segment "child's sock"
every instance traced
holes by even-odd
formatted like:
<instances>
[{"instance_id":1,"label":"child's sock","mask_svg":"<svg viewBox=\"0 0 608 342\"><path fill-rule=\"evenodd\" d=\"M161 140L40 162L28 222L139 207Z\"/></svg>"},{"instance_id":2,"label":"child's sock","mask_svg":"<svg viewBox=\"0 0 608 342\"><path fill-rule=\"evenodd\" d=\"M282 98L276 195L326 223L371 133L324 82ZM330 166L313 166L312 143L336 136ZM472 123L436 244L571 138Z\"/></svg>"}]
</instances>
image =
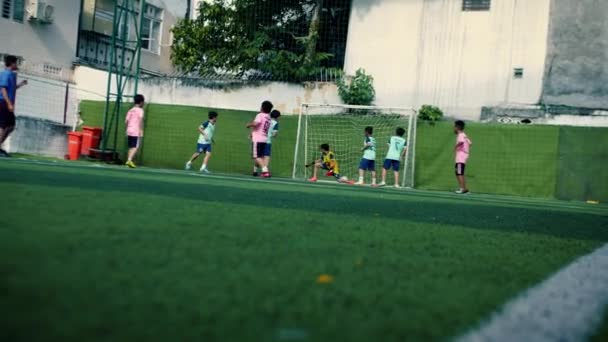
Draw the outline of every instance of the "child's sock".
<instances>
[{"instance_id":1,"label":"child's sock","mask_svg":"<svg viewBox=\"0 0 608 342\"><path fill-rule=\"evenodd\" d=\"M268 168L267 167L263 167L262 170L263 173L267 173L268 172Z\"/></svg>"},{"instance_id":2,"label":"child's sock","mask_svg":"<svg viewBox=\"0 0 608 342\"><path fill-rule=\"evenodd\" d=\"M376 184L376 180L374 177L372 180L372 185L375 185Z\"/></svg>"},{"instance_id":3,"label":"child's sock","mask_svg":"<svg viewBox=\"0 0 608 342\"><path fill-rule=\"evenodd\" d=\"M364 181L364 177L359 177L359 182L363 182Z\"/></svg>"}]
</instances>

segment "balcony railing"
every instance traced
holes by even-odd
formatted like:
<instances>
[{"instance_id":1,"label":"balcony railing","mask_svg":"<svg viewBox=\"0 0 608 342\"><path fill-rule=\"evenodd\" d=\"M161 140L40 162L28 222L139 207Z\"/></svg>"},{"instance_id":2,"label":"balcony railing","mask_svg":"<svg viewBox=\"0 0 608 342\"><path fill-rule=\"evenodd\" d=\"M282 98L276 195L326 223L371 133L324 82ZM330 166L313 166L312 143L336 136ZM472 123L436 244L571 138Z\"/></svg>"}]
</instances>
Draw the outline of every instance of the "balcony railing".
<instances>
[{"instance_id":1,"label":"balcony railing","mask_svg":"<svg viewBox=\"0 0 608 342\"><path fill-rule=\"evenodd\" d=\"M111 59L111 50L112 42L111 37L97 32L92 31L82 30L80 34L78 46L78 54L79 62L93 67L105 69L108 67ZM121 62L124 54L124 60L125 68L128 68L135 56L135 49L127 45L126 49L120 47L116 47L117 61ZM133 45L133 43L126 43L129 45Z\"/></svg>"}]
</instances>

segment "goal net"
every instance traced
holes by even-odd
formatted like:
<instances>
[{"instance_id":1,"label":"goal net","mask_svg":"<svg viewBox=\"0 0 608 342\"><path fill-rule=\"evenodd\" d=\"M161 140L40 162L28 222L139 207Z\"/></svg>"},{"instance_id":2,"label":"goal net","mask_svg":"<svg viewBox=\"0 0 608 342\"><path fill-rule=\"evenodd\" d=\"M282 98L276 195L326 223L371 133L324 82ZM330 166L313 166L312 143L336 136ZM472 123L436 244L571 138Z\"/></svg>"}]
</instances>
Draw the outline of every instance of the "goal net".
<instances>
[{"instance_id":1,"label":"goal net","mask_svg":"<svg viewBox=\"0 0 608 342\"><path fill-rule=\"evenodd\" d=\"M364 142L364 130L368 125L373 127L373 135L376 140L376 179L380 181L383 163L389 148L388 142L399 127L403 128L406 132L404 136L407 142L407 149L405 157L401 158L401 166L399 183L405 187L414 187L416 110L409 108L397 108L366 106L334 105L319 104L302 104L298 122L297 140L294 153L293 178L303 180L312 176L313 168L306 165L321 158L320 144L329 144L338 161L341 175L356 180L358 176L358 167L363 154L362 149ZM388 170L386 184L394 184L393 170ZM330 181L335 181L334 177L326 177L324 172L319 171L319 180ZM365 180L366 184L370 184L371 177L368 171Z\"/></svg>"}]
</instances>

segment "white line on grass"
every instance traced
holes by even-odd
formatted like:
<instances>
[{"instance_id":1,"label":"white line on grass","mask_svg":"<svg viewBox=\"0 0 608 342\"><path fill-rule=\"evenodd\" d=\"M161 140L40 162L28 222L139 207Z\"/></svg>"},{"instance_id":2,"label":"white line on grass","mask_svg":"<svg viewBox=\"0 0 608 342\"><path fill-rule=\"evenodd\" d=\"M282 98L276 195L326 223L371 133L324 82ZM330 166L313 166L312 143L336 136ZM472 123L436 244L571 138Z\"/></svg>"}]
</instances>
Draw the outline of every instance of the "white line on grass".
<instances>
[{"instance_id":1,"label":"white line on grass","mask_svg":"<svg viewBox=\"0 0 608 342\"><path fill-rule=\"evenodd\" d=\"M541 342L558 341L562 342L575 341L585 341L594 334L602 321L604 309L608 306L608 243L592 253L578 259L549 278L536 286L528 290L509 302L498 312L494 314L478 329L456 339L457 342L498 341L528 341Z\"/></svg>"}]
</instances>

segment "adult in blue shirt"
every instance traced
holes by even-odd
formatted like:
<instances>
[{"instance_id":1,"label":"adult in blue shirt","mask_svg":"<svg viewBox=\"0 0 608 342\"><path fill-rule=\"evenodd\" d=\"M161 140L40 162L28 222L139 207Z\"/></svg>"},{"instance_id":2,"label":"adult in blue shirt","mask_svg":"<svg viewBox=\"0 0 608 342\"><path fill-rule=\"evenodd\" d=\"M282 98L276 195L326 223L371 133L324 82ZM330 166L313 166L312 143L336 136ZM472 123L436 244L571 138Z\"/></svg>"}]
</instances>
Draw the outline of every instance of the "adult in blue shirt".
<instances>
[{"instance_id":1,"label":"adult in blue shirt","mask_svg":"<svg viewBox=\"0 0 608 342\"><path fill-rule=\"evenodd\" d=\"M15 127L15 115L14 113L16 94L17 89L27 84L26 79L17 85L17 75L16 71L18 70L17 57L11 55L7 55L4 60L5 64L5 70L0 73L0 147L13 131ZM9 157L10 155L4 150L0 148L0 156Z\"/></svg>"}]
</instances>

